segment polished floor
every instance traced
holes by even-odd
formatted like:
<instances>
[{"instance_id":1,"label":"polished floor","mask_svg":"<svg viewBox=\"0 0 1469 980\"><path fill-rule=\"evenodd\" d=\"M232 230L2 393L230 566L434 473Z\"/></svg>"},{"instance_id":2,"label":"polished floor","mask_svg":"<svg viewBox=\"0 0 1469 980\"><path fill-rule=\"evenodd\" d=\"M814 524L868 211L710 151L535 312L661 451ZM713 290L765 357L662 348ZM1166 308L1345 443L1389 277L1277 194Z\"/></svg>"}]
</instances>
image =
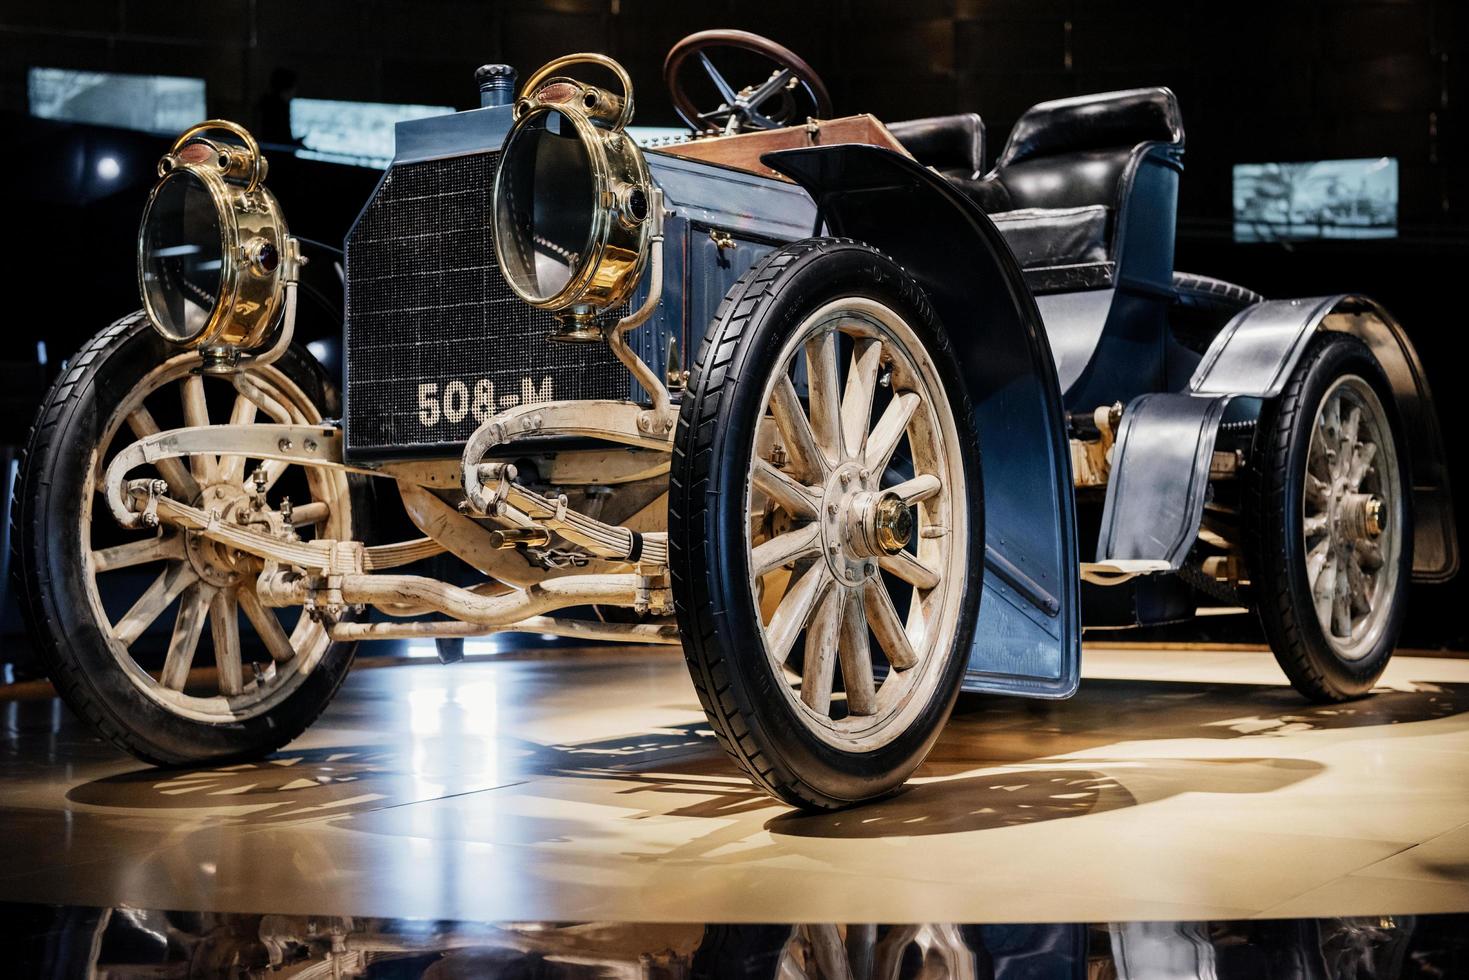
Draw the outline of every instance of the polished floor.
<instances>
[{"instance_id":1,"label":"polished floor","mask_svg":"<svg viewBox=\"0 0 1469 980\"><path fill-rule=\"evenodd\" d=\"M319 724L288 750L261 764L182 772L153 771L95 741L53 700L0 703L5 735L0 761L0 901L226 912L524 921L773 922L1202 920L1461 912L1469 910L1469 660L1398 657L1374 698L1340 707L1308 706L1288 689L1268 655L1253 652L1088 650L1081 693L1059 704L967 696L911 789L888 802L834 815L798 815L754 791L727 763L704 725L680 658L659 651L357 670Z\"/></svg>"}]
</instances>

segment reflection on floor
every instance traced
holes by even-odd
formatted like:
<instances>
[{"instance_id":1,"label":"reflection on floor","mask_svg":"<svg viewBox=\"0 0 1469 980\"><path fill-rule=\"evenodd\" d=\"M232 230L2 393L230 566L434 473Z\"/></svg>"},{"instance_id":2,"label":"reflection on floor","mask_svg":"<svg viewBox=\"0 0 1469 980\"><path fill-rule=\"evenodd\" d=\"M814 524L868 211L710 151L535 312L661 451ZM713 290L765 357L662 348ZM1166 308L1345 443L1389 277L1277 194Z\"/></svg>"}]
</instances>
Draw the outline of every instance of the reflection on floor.
<instances>
[{"instance_id":1,"label":"reflection on floor","mask_svg":"<svg viewBox=\"0 0 1469 980\"><path fill-rule=\"evenodd\" d=\"M301 916L369 916L477 921L813 922L1209 920L1469 911L1469 661L1398 658L1376 696L1347 706L1311 707L1286 688L1268 654L1091 650L1078 697L1058 703L967 696L913 787L893 800L840 814L809 816L789 811L753 790L723 757L703 722L679 657L657 652L621 652L556 660L413 666L355 672L323 719L295 746L264 763L182 772L150 770L93 740L53 701L2 703L0 901Z\"/></svg>"},{"instance_id":2,"label":"reflection on floor","mask_svg":"<svg viewBox=\"0 0 1469 980\"><path fill-rule=\"evenodd\" d=\"M1388 980L1462 977L1469 973L1469 915L1216 922L1148 922L987 925L769 925L486 923L164 912L139 910L0 905L0 930L9 968L25 976L84 976L118 978L305 977L432 978L592 978L790 980L1111 980Z\"/></svg>"}]
</instances>

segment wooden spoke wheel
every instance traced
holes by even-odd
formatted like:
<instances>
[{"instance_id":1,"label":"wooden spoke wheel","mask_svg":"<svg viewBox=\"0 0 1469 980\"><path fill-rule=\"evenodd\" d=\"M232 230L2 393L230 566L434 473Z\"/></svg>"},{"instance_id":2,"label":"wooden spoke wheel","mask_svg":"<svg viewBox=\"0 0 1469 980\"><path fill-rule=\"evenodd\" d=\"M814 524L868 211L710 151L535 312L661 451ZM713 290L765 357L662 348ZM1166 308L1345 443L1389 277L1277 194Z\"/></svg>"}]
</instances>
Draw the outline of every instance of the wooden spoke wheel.
<instances>
[{"instance_id":1,"label":"wooden spoke wheel","mask_svg":"<svg viewBox=\"0 0 1469 980\"><path fill-rule=\"evenodd\" d=\"M782 249L758 263L732 290L706 335L681 411L670 497L670 535L680 622L691 669L709 715L730 753L762 786L797 806L836 807L880 796L897 789L923 758L953 704L972 639L982 576L971 573L983 555L982 495L977 441L961 378L947 338L918 286L883 255L853 242L816 239Z\"/></svg>"},{"instance_id":2,"label":"wooden spoke wheel","mask_svg":"<svg viewBox=\"0 0 1469 980\"><path fill-rule=\"evenodd\" d=\"M1410 485L1388 386L1372 353L1360 340L1346 334L1324 333L1306 350L1276 402L1264 409L1257 432L1247 518L1253 528L1251 570L1260 618L1274 652L1295 687L1312 700L1335 701L1367 694L1385 669L1401 629L1412 562L1412 515L1407 491Z\"/></svg>"},{"instance_id":3,"label":"wooden spoke wheel","mask_svg":"<svg viewBox=\"0 0 1469 980\"><path fill-rule=\"evenodd\" d=\"M138 438L181 426L317 423L336 400L310 356L295 348L273 365L248 369L252 384L238 389L230 377L196 374L197 358L166 347L140 316L125 319L99 335L52 388L33 432L20 495L18 533L33 636L62 695L105 736L147 761L169 764L260 755L291 740L325 707L351 660L350 648L332 643L321 623L297 609L272 610L255 593L261 561L192 533L170 528L129 530L116 526L101 497L101 476L113 455ZM345 474L227 455L203 454L160 461L128 475L163 479L168 495L232 522L256 524L283 533L288 523L302 539L353 537L352 485Z\"/></svg>"},{"instance_id":4,"label":"wooden spoke wheel","mask_svg":"<svg viewBox=\"0 0 1469 980\"><path fill-rule=\"evenodd\" d=\"M951 409L931 359L906 321L893 309L874 299L851 295L824 305L801 322L779 357L766 394L766 425L751 456L748 498L750 582L761 611L763 648L802 720L814 734L840 748L875 748L903 732L905 715L924 700L940 677L944 651L952 642L965 573L962 542L969 515L964 505L965 483ZM797 396L796 377L805 379L806 400ZM874 653L884 669L880 684L874 674Z\"/></svg>"}]
</instances>

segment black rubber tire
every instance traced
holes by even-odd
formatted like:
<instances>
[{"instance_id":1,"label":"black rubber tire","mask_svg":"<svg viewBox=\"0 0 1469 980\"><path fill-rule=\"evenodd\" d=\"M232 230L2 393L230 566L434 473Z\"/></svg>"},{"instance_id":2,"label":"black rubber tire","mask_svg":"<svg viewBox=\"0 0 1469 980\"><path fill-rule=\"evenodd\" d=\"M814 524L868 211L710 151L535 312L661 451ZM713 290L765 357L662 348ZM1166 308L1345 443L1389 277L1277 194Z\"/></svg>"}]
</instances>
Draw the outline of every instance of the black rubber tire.
<instances>
[{"instance_id":1,"label":"black rubber tire","mask_svg":"<svg viewBox=\"0 0 1469 980\"><path fill-rule=\"evenodd\" d=\"M1250 289L1212 277L1175 271L1172 277L1172 283L1176 296L1176 306L1203 311L1232 313L1264 300L1262 295Z\"/></svg>"},{"instance_id":2,"label":"black rubber tire","mask_svg":"<svg viewBox=\"0 0 1469 980\"><path fill-rule=\"evenodd\" d=\"M243 721L212 725L171 713L135 687L108 650L104 629L89 612L78 529L85 468L105 422L146 373L175 353L138 312L121 319L94 337L69 363L43 401L29 437L10 517L23 605L35 650L63 701L101 737L146 763L165 766L243 761L264 756L293 740L322 713L346 675L355 651L355 643L334 643L294 693L272 710ZM292 347L275 365L297 383L327 417L340 417L340 400L317 363L302 347ZM360 486L353 485L354 530L365 527Z\"/></svg>"},{"instance_id":3,"label":"black rubber tire","mask_svg":"<svg viewBox=\"0 0 1469 980\"><path fill-rule=\"evenodd\" d=\"M1296 691L1316 703L1338 702L1366 696L1385 669L1401 630L1412 566L1413 529L1407 451L1390 388L1376 359L1359 339L1342 333L1324 332L1313 340L1292 372L1280 396L1264 406L1257 427L1245 487L1245 519L1248 560L1257 612L1269 645ZM1312 605L1301 526L1302 500L1310 432L1322 399L1337 377L1352 373L1366 380L1382 402L1395 445L1404 497L1400 511L1402 545L1399 556L1398 585L1383 634L1371 651L1356 662L1340 658L1329 646Z\"/></svg>"},{"instance_id":4,"label":"black rubber tire","mask_svg":"<svg viewBox=\"0 0 1469 980\"><path fill-rule=\"evenodd\" d=\"M701 343L680 408L670 477L669 538L673 592L686 660L701 703L723 748L759 787L793 806L818 810L835 809L879 798L897 791L928 754L957 698L977 618L981 576L971 576L964 586L956 638L933 693L910 729L876 750L858 754L837 749L810 733L791 707L762 651L746 562L744 499L751 447L772 362L792 332L809 313L837 297L860 295L880 300L903 315L928 348L950 398L959 433L971 503L969 556L984 555L979 444L964 383L947 335L918 284L888 257L863 244L841 239L810 239L773 251L745 273L723 300Z\"/></svg>"}]
</instances>

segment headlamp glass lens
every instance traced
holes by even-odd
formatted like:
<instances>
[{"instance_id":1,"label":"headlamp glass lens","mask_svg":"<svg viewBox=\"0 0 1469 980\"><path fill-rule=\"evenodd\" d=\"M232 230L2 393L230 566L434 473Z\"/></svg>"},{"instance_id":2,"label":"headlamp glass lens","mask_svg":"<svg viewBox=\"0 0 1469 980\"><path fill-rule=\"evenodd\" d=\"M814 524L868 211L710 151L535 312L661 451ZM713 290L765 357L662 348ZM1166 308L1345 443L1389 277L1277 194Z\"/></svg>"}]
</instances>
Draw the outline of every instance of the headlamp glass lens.
<instances>
[{"instance_id":1,"label":"headlamp glass lens","mask_svg":"<svg viewBox=\"0 0 1469 980\"><path fill-rule=\"evenodd\" d=\"M560 111L551 111L522 123L505 149L496 202L495 231L505 271L519 291L538 300L550 300L567 287L582 266L591 237L596 206L596 187L590 156L569 118Z\"/></svg>"},{"instance_id":2,"label":"headlamp glass lens","mask_svg":"<svg viewBox=\"0 0 1469 980\"><path fill-rule=\"evenodd\" d=\"M181 170L163 180L144 219L141 260L142 282L147 305L161 331L172 339L189 340L206 330L222 289L223 243L219 216L209 190L197 176Z\"/></svg>"}]
</instances>

